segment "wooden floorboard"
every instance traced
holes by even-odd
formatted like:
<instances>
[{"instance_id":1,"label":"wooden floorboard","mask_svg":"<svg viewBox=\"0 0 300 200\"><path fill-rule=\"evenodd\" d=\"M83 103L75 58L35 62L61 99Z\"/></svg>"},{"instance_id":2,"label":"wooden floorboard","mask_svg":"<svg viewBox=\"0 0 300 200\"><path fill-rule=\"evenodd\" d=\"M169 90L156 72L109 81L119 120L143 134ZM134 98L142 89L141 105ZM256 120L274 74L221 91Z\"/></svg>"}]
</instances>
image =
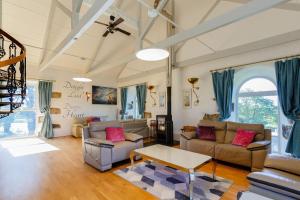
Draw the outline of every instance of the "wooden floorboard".
<instances>
[{"instance_id":1,"label":"wooden floorboard","mask_svg":"<svg viewBox=\"0 0 300 200\"><path fill-rule=\"evenodd\" d=\"M7 142L0 141L0 200L125 200L142 200L155 199L155 197L114 174L113 171L117 169L126 167L130 164L126 162L116 165L112 170L102 173L83 163L82 155L81 140L70 137L62 137L44 141L58 149L58 150L35 154L19 156L13 157L10 152L14 147L7 148ZM236 193L241 190L246 190L248 186L246 178L249 171L242 169L222 164L218 164L216 172L217 175L233 181L234 183L221 199L226 200L231 200L236 199ZM211 163L199 169L203 171L211 173ZM25 153L26 147L15 147L20 153Z\"/></svg>"}]
</instances>

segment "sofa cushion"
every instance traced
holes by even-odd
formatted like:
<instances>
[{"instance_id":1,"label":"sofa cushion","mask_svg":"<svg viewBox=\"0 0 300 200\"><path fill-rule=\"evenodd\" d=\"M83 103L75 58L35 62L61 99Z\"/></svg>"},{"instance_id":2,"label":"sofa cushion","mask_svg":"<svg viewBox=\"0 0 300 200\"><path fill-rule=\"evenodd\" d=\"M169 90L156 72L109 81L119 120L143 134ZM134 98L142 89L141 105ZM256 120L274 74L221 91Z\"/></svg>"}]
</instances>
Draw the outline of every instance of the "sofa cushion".
<instances>
[{"instance_id":1,"label":"sofa cushion","mask_svg":"<svg viewBox=\"0 0 300 200\"><path fill-rule=\"evenodd\" d=\"M298 199L300 199L300 176L278 170L272 169L265 169L261 172L256 172L250 173L247 177L251 184L258 187L263 188L267 190L286 195L287 196L292 197Z\"/></svg>"},{"instance_id":2,"label":"sofa cushion","mask_svg":"<svg viewBox=\"0 0 300 200\"><path fill-rule=\"evenodd\" d=\"M113 141L111 142L116 142L125 141L124 129L121 127L108 127L105 129L106 133L106 140Z\"/></svg>"},{"instance_id":3,"label":"sofa cushion","mask_svg":"<svg viewBox=\"0 0 300 200\"><path fill-rule=\"evenodd\" d=\"M217 143L224 143L225 134L226 128L226 122L213 121L207 120L200 120L200 123L199 121L198 126L211 126L215 128L216 140Z\"/></svg>"},{"instance_id":4,"label":"sofa cushion","mask_svg":"<svg viewBox=\"0 0 300 200\"><path fill-rule=\"evenodd\" d=\"M122 141L120 142L114 143L114 148L112 150L112 160L113 162L117 162L123 160L128 159L130 155L130 152L136 148L136 144L134 142L128 141Z\"/></svg>"},{"instance_id":5,"label":"sofa cushion","mask_svg":"<svg viewBox=\"0 0 300 200\"><path fill-rule=\"evenodd\" d=\"M212 126L200 126L196 129L196 131L197 129L196 134L199 139L204 140L216 141L215 128Z\"/></svg>"},{"instance_id":6,"label":"sofa cushion","mask_svg":"<svg viewBox=\"0 0 300 200\"><path fill-rule=\"evenodd\" d=\"M105 128L108 127L121 127L121 126L120 122L116 121L108 121L104 122L91 122L89 125L89 131L92 132L105 131Z\"/></svg>"},{"instance_id":7,"label":"sofa cushion","mask_svg":"<svg viewBox=\"0 0 300 200\"><path fill-rule=\"evenodd\" d=\"M237 164L244 166L250 167L251 165L251 151L249 151L245 148L240 146L236 146L231 144L217 144L215 147L215 157L216 159L232 163Z\"/></svg>"},{"instance_id":8,"label":"sofa cushion","mask_svg":"<svg viewBox=\"0 0 300 200\"><path fill-rule=\"evenodd\" d=\"M241 129L238 129L236 134L232 142L233 145L237 145L239 146L246 147L253 141L256 134L254 131L249 131Z\"/></svg>"},{"instance_id":9,"label":"sofa cushion","mask_svg":"<svg viewBox=\"0 0 300 200\"><path fill-rule=\"evenodd\" d=\"M91 131L89 134L91 138L95 138L99 139L106 140L106 132L104 131Z\"/></svg>"},{"instance_id":10,"label":"sofa cushion","mask_svg":"<svg viewBox=\"0 0 300 200\"><path fill-rule=\"evenodd\" d=\"M260 124L253 124L241 123L231 122L227 122L227 127L225 139L224 143L229 144L231 144L236 134L238 128L251 131L255 131L256 133L256 135L254 141L259 141L264 140L264 125Z\"/></svg>"},{"instance_id":11,"label":"sofa cushion","mask_svg":"<svg viewBox=\"0 0 300 200\"><path fill-rule=\"evenodd\" d=\"M187 150L190 151L198 153L207 155L213 157L214 157L214 154L216 142L212 141L203 140L195 139L191 139L187 144Z\"/></svg>"}]
</instances>

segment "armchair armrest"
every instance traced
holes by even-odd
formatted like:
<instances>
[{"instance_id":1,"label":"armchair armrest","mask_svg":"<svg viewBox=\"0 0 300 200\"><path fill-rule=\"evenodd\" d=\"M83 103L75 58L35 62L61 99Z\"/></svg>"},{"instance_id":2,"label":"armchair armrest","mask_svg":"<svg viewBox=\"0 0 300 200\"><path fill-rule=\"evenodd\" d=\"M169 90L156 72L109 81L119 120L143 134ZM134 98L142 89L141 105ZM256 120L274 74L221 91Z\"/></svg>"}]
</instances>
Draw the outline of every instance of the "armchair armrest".
<instances>
[{"instance_id":1,"label":"armchair armrest","mask_svg":"<svg viewBox=\"0 0 300 200\"><path fill-rule=\"evenodd\" d=\"M111 148L115 146L114 145L111 141L105 140L94 138L87 138L89 139L85 139L84 142L85 144L89 144L94 146L105 147Z\"/></svg>"},{"instance_id":2,"label":"armchair armrest","mask_svg":"<svg viewBox=\"0 0 300 200\"><path fill-rule=\"evenodd\" d=\"M131 133L125 133L125 139L128 141L136 142L143 139L143 136L137 134Z\"/></svg>"},{"instance_id":3,"label":"armchair armrest","mask_svg":"<svg viewBox=\"0 0 300 200\"><path fill-rule=\"evenodd\" d=\"M263 140L265 141L257 141L252 143L247 146L247 150L254 151L259 150L266 149L270 146L271 142L272 141Z\"/></svg>"},{"instance_id":4,"label":"armchair armrest","mask_svg":"<svg viewBox=\"0 0 300 200\"><path fill-rule=\"evenodd\" d=\"M181 136L184 138L188 140L195 138L196 138L196 132L195 131L191 131L189 132L185 132L181 133Z\"/></svg>"},{"instance_id":5,"label":"armchair armrest","mask_svg":"<svg viewBox=\"0 0 300 200\"><path fill-rule=\"evenodd\" d=\"M265 167L270 168L276 169L287 172L295 174L300 175L300 167L299 169L300 163L300 159L295 158L287 155L271 154L269 154L266 159L264 165Z\"/></svg>"}]
</instances>

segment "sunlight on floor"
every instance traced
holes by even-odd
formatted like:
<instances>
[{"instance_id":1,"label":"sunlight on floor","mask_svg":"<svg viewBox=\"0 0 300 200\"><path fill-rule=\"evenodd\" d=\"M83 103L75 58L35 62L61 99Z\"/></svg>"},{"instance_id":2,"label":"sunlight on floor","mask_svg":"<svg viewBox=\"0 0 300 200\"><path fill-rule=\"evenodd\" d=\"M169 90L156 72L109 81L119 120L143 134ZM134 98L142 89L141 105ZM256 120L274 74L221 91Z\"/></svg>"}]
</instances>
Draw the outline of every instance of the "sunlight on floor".
<instances>
[{"instance_id":1,"label":"sunlight on floor","mask_svg":"<svg viewBox=\"0 0 300 200\"><path fill-rule=\"evenodd\" d=\"M59 150L58 148L52 145L48 144L44 141L40 139L36 138L27 138L23 139L17 139L0 141L0 146L8 151L12 156L16 157L29 155L47 152Z\"/></svg>"}]
</instances>

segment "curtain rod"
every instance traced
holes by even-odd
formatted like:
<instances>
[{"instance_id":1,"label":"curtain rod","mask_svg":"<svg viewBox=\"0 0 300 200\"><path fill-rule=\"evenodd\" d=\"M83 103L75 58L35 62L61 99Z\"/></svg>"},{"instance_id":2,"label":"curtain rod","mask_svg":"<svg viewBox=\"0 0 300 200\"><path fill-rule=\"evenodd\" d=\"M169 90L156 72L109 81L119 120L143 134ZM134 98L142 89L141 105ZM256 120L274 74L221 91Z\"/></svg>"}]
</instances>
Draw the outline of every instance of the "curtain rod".
<instances>
[{"instance_id":1,"label":"curtain rod","mask_svg":"<svg viewBox=\"0 0 300 200\"><path fill-rule=\"evenodd\" d=\"M121 86L118 88L125 88L133 86L141 85L146 84L147 86L147 82L142 82L144 83L133 84L131 85Z\"/></svg>"},{"instance_id":2,"label":"curtain rod","mask_svg":"<svg viewBox=\"0 0 300 200\"><path fill-rule=\"evenodd\" d=\"M300 56L300 54L297 54L295 55L286 56L282 57L269 59L258 61L242 64L230 67L226 67L218 69L210 70L211 73L214 72L225 70L227 69L240 68L255 64L267 62L274 61L282 60L283 59L287 59L291 58L298 57Z\"/></svg>"}]
</instances>

